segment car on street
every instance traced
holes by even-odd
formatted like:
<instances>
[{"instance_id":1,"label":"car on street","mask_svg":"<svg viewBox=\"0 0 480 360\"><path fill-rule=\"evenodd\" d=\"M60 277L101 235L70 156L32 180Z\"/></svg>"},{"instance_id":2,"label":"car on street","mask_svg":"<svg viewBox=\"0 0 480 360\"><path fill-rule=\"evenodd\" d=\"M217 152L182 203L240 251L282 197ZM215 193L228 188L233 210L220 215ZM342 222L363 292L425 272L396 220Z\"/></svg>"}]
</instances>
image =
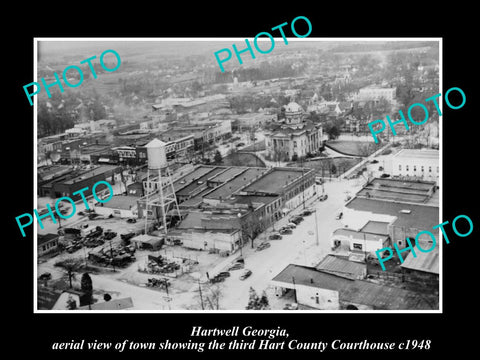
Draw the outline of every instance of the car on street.
<instances>
[{"instance_id":1,"label":"car on street","mask_svg":"<svg viewBox=\"0 0 480 360\"><path fill-rule=\"evenodd\" d=\"M271 234L270 234L268 238L270 240L278 240L282 239L282 235L281 237L280 233L276 232Z\"/></svg>"},{"instance_id":2,"label":"car on street","mask_svg":"<svg viewBox=\"0 0 480 360\"><path fill-rule=\"evenodd\" d=\"M378 163L378 160L375 159L370 161L371 164L375 164Z\"/></svg>"},{"instance_id":3,"label":"car on street","mask_svg":"<svg viewBox=\"0 0 480 360\"><path fill-rule=\"evenodd\" d=\"M218 272L217 276L224 277L224 278L229 277L230 277L230 272L226 271L223 271L219 273Z\"/></svg>"},{"instance_id":4,"label":"car on street","mask_svg":"<svg viewBox=\"0 0 480 360\"><path fill-rule=\"evenodd\" d=\"M271 245L271 244L267 242L263 242L261 243L256 247L256 251L260 251L270 247Z\"/></svg>"},{"instance_id":5,"label":"car on street","mask_svg":"<svg viewBox=\"0 0 480 360\"><path fill-rule=\"evenodd\" d=\"M292 229L295 229L297 225L295 223L291 222L290 222L285 226L287 226Z\"/></svg>"},{"instance_id":6,"label":"car on street","mask_svg":"<svg viewBox=\"0 0 480 360\"><path fill-rule=\"evenodd\" d=\"M240 275L240 280L244 280L248 278L250 275L251 277L252 271L248 269L244 269L244 270L241 276Z\"/></svg>"},{"instance_id":7,"label":"car on street","mask_svg":"<svg viewBox=\"0 0 480 360\"><path fill-rule=\"evenodd\" d=\"M315 179L315 183L318 185L322 185L324 183L323 178L319 177L316 177Z\"/></svg>"},{"instance_id":8,"label":"car on street","mask_svg":"<svg viewBox=\"0 0 480 360\"><path fill-rule=\"evenodd\" d=\"M306 209L304 210L299 214L302 216L308 216L312 214L313 213L310 209Z\"/></svg>"},{"instance_id":9,"label":"car on street","mask_svg":"<svg viewBox=\"0 0 480 360\"><path fill-rule=\"evenodd\" d=\"M128 223L136 223L137 222L135 218L129 218L125 221Z\"/></svg>"},{"instance_id":10,"label":"car on street","mask_svg":"<svg viewBox=\"0 0 480 360\"><path fill-rule=\"evenodd\" d=\"M297 225L304 220L302 216L292 216L289 220L289 222L291 222Z\"/></svg>"},{"instance_id":11,"label":"car on street","mask_svg":"<svg viewBox=\"0 0 480 360\"><path fill-rule=\"evenodd\" d=\"M324 195L320 195L319 198L320 201L324 201L328 199L328 195L326 194L322 194Z\"/></svg>"},{"instance_id":12,"label":"car on street","mask_svg":"<svg viewBox=\"0 0 480 360\"><path fill-rule=\"evenodd\" d=\"M241 142L239 143L238 144L237 142L236 147L240 147L245 145L245 143Z\"/></svg>"},{"instance_id":13,"label":"car on street","mask_svg":"<svg viewBox=\"0 0 480 360\"><path fill-rule=\"evenodd\" d=\"M385 173L384 173L379 177L384 178L390 177L390 175Z\"/></svg>"},{"instance_id":14,"label":"car on street","mask_svg":"<svg viewBox=\"0 0 480 360\"><path fill-rule=\"evenodd\" d=\"M288 228L283 228L279 230L279 234L284 235L288 234L292 234L292 229Z\"/></svg>"},{"instance_id":15,"label":"car on street","mask_svg":"<svg viewBox=\"0 0 480 360\"><path fill-rule=\"evenodd\" d=\"M335 218L337 220L338 220L342 219L343 215L343 213L341 212L337 214Z\"/></svg>"}]
</instances>

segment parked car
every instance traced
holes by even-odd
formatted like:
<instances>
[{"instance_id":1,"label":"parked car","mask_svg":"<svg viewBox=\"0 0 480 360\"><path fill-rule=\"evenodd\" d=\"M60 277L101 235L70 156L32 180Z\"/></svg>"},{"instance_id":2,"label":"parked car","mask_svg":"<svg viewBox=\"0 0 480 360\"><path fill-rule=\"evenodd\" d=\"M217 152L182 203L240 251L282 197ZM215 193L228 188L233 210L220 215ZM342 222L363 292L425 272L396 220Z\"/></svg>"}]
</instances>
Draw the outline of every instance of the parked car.
<instances>
[{"instance_id":1,"label":"parked car","mask_svg":"<svg viewBox=\"0 0 480 360\"><path fill-rule=\"evenodd\" d=\"M226 277L224 278L229 277L230 277L230 272L226 271L224 271L219 273L218 272L217 276Z\"/></svg>"},{"instance_id":2,"label":"parked car","mask_svg":"<svg viewBox=\"0 0 480 360\"><path fill-rule=\"evenodd\" d=\"M285 226L287 226L292 229L295 229L296 228L296 224L292 222L290 222Z\"/></svg>"},{"instance_id":3,"label":"parked car","mask_svg":"<svg viewBox=\"0 0 480 360\"><path fill-rule=\"evenodd\" d=\"M378 160L375 159L370 161L371 164L375 164L378 163Z\"/></svg>"},{"instance_id":4,"label":"parked car","mask_svg":"<svg viewBox=\"0 0 480 360\"><path fill-rule=\"evenodd\" d=\"M138 221L134 218L129 218L125 221L128 223L135 223Z\"/></svg>"},{"instance_id":5,"label":"parked car","mask_svg":"<svg viewBox=\"0 0 480 360\"><path fill-rule=\"evenodd\" d=\"M246 268L240 277L240 280L244 280L250 276L251 276L252 272L251 270L247 269Z\"/></svg>"},{"instance_id":6,"label":"parked car","mask_svg":"<svg viewBox=\"0 0 480 360\"><path fill-rule=\"evenodd\" d=\"M117 235L117 233L110 230L108 230L104 232L104 237L106 240L110 240L116 237Z\"/></svg>"},{"instance_id":7,"label":"parked car","mask_svg":"<svg viewBox=\"0 0 480 360\"><path fill-rule=\"evenodd\" d=\"M277 232L270 234L268 238L270 240L278 240L282 239L282 236Z\"/></svg>"},{"instance_id":8,"label":"parked car","mask_svg":"<svg viewBox=\"0 0 480 360\"><path fill-rule=\"evenodd\" d=\"M308 216L312 214L314 212L310 211L312 210L307 209L303 210L300 214L302 216Z\"/></svg>"},{"instance_id":9,"label":"parked car","mask_svg":"<svg viewBox=\"0 0 480 360\"><path fill-rule=\"evenodd\" d=\"M283 235L288 234L292 234L292 230L289 228L283 228L279 230L279 234Z\"/></svg>"},{"instance_id":10,"label":"parked car","mask_svg":"<svg viewBox=\"0 0 480 360\"><path fill-rule=\"evenodd\" d=\"M302 216L292 216L289 220L289 222L291 222L297 225L304 220Z\"/></svg>"},{"instance_id":11,"label":"parked car","mask_svg":"<svg viewBox=\"0 0 480 360\"><path fill-rule=\"evenodd\" d=\"M380 176L381 178L385 178L390 177L390 175L385 173Z\"/></svg>"},{"instance_id":12,"label":"parked car","mask_svg":"<svg viewBox=\"0 0 480 360\"><path fill-rule=\"evenodd\" d=\"M328 199L328 195L326 194L322 194L324 195L320 195L319 198L320 201L324 201Z\"/></svg>"},{"instance_id":13,"label":"parked car","mask_svg":"<svg viewBox=\"0 0 480 360\"><path fill-rule=\"evenodd\" d=\"M46 272L44 273L39 276L39 280L51 280L52 276L51 274L52 273Z\"/></svg>"},{"instance_id":14,"label":"parked car","mask_svg":"<svg viewBox=\"0 0 480 360\"><path fill-rule=\"evenodd\" d=\"M343 213L341 212L337 214L335 218L337 220L338 220L342 219L343 215Z\"/></svg>"},{"instance_id":15,"label":"parked car","mask_svg":"<svg viewBox=\"0 0 480 360\"><path fill-rule=\"evenodd\" d=\"M242 142L238 143L237 142L236 147L244 146L246 144Z\"/></svg>"},{"instance_id":16,"label":"parked car","mask_svg":"<svg viewBox=\"0 0 480 360\"><path fill-rule=\"evenodd\" d=\"M261 243L257 246L256 251L260 251L270 247L271 245L271 244L267 242L263 242Z\"/></svg>"}]
</instances>

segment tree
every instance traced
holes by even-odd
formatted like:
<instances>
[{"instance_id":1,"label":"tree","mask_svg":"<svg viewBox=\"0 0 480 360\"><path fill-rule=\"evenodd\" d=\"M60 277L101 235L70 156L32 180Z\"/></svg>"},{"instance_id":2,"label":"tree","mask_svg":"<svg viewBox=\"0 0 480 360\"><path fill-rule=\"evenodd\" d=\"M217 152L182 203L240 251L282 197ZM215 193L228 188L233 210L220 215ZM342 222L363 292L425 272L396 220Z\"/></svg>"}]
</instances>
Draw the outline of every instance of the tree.
<instances>
[{"instance_id":1,"label":"tree","mask_svg":"<svg viewBox=\"0 0 480 360\"><path fill-rule=\"evenodd\" d=\"M253 287L250 287L249 294L249 299L248 303L246 307L247 310L269 310L270 308L268 298L266 294L265 289L262 293L262 295L260 298L257 294Z\"/></svg>"},{"instance_id":2,"label":"tree","mask_svg":"<svg viewBox=\"0 0 480 360\"><path fill-rule=\"evenodd\" d=\"M269 302L265 290L263 290L262 295L259 301L259 304L262 310L269 310L270 308Z\"/></svg>"},{"instance_id":3,"label":"tree","mask_svg":"<svg viewBox=\"0 0 480 360\"><path fill-rule=\"evenodd\" d=\"M77 306L76 302L71 295L69 295L67 300L66 302L68 311L69 310L74 310L78 307Z\"/></svg>"},{"instance_id":4,"label":"tree","mask_svg":"<svg viewBox=\"0 0 480 360\"><path fill-rule=\"evenodd\" d=\"M214 158L214 162L215 164L219 164L223 162L222 157L222 156L219 150L216 150L215 153Z\"/></svg>"},{"instance_id":5,"label":"tree","mask_svg":"<svg viewBox=\"0 0 480 360\"><path fill-rule=\"evenodd\" d=\"M249 299L248 303L246 307L247 310L258 310L259 302L259 298L256 292L253 288L254 287L250 287L249 292Z\"/></svg>"},{"instance_id":6,"label":"tree","mask_svg":"<svg viewBox=\"0 0 480 360\"><path fill-rule=\"evenodd\" d=\"M258 218L252 213L248 219L242 222L241 227L241 229L242 237L250 239L252 249L254 246L254 240L259 234L265 230L265 225L264 221L262 221L261 217L260 219Z\"/></svg>"},{"instance_id":7,"label":"tree","mask_svg":"<svg viewBox=\"0 0 480 360\"><path fill-rule=\"evenodd\" d=\"M105 296L103 297L105 302L107 302L111 300L111 295L107 293L103 295Z\"/></svg>"},{"instance_id":8,"label":"tree","mask_svg":"<svg viewBox=\"0 0 480 360\"><path fill-rule=\"evenodd\" d=\"M332 140L336 139L340 135L340 131L338 126L334 124L327 124L325 128L325 131L328 135L330 140Z\"/></svg>"},{"instance_id":9,"label":"tree","mask_svg":"<svg viewBox=\"0 0 480 360\"><path fill-rule=\"evenodd\" d=\"M63 268L69 280L69 286L71 290L73 287L72 282L75 278L75 272L79 270L81 267L81 260L74 258L69 258L65 260L54 265L59 266Z\"/></svg>"},{"instance_id":10,"label":"tree","mask_svg":"<svg viewBox=\"0 0 480 360\"><path fill-rule=\"evenodd\" d=\"M222 293L220 287L216 286L217 285L209 284L204 292L205 302L208 307L213 310L217 310L220 309L219 302L220 298L222 297Z\"/></svg>"},{"instance_id":11,"label":"tree","mask_svg":"<svg viewBox=\"0 0 480 360\"><path fill-rule=\"evenodd\" d=\"M336 174L337 170L336 166L334 166L336 165L332 163L330 170L331 174Z\"/></svg>"},{"instance_id":12,"label":"tree","mask_svg":"<svg viewBox=\"0 0 480 360\"><path fill-rule=\"evenodd\" d=\"M91 304L93 289L92 281L90 275L86 272L82 275L81 282L81 289L85 294L85 296L83 300L84 304Z\"/></svg>"}]
</instances>

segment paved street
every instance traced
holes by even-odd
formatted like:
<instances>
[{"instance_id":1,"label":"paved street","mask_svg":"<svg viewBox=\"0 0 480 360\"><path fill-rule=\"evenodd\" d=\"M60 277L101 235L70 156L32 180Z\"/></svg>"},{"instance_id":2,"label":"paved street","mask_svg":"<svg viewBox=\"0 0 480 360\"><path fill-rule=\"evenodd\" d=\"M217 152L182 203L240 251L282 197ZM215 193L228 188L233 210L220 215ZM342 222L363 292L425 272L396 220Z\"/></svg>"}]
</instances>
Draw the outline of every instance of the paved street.
<instances>
[{"instance_id":1,"label":"paved street","mask_svg":"<svg viewBox=\"0 0 480 360\"><path fill-rule=\"evenodd\" d=\"M310 199L306 202L306 207L315 208L317 212L305 217L291 235L283 235L282 240L270 240L271 247L261 251L252 250L250 243L245 245L243 252L245 260L245 268L252 270L252 275L244 281L238 279L243 270L232 270L230 276L224 282L217 284L221 290L220 309L237 310L245 309L249 295L249 288L253 287L259 295L266 289L272 309L282 309L282 300L278 301L269 285L270 280L286 266L291 263L309 266L317 264L330 250L330 236L333 230L342 226L340 220L335 220L335 216L343 205L347 191L354 193L360 186L360 179L326 182L323 189L329 198L325 201L321 201ZM170 304L166 299L165 291L154 290L126 282L128 278L127 273L136 272L136 264L132 264L129 268L112 273L92 274L93 288L108 292L113 298L132 297L134 304L133 310L168 310L170 305L171 310L201 309L198 291L198 283L192 280L193 276L185 275L175 281L189 283L188 287L173 286L170 292L171 298ZM41 265L41 271L50 271L55 278L61 276L61 271L50 262ZM303 210L303 205L299 207L275 224L276 229L286 224L291 213L297 213ZM265 239L271 228L255 240L255 246ZM315 233L315 215L318 223L318 245ZM201 285L204 292L204 297L208 295L208 286ZM198 273L202 283L206 281L205 274ZM224 266L228 268L228 262L223 261ZM232 261L238 254L231 256ZM321 187L317 190L321 193Z\"/></svg>"}]
</instances>

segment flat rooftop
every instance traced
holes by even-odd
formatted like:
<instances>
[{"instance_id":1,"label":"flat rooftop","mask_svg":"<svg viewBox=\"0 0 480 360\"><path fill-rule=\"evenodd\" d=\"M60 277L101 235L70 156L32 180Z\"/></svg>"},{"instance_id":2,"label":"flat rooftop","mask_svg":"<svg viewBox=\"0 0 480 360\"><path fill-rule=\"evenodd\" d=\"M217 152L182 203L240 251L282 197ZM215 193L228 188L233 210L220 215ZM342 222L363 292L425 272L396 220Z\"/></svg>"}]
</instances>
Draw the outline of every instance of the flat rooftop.
<instances>
[{"instance_id":1,"label":"flat rooftop","mask_svg":"<svg viewBox=\"0 0 480 360\"><path fill-rule=\"evenodd\" d=\"M210 181L219 182L219 183L223 183L233 178L247 169L246 167L228 167L225 171L214 177L210 179Z\"/></svg>"},{"instance_id":2,"label":"flat rooftop","mask_svg":"<svg viewBox=\"0 0 480 360\"><path fill-rule=\"evenodd\" d=\"M93 169L86 171L75 177L65 181L63 183L69 185L82 180L101 174L108 172L113 171L118 168L117 166L113 165L102 165Z\"/></svg>"},{"instance_id":3,"label":"flat rooftop","mask_svg":"<svg viewBox=\"0 0 480 360\"><path fill-rule=\"evenodd\" d=\"M347 208L359 211L371 212L377 214L385 214L397 217L397 220L394 221L393 225L401 227L413 228L421 230L427 230L433 233L438 233L438 229L432 230L432 227L440 223L439 208L435 206L428 206L417 204L409 204L389 201L385 201L374 199L370 199L355 197L346 206ZM402 213L401 210L410 210L410 213Z\"/></svg>"},{"instance_id":4,"label":"flat rooftop","mask_svg":"<svg viewBox=\"0 0 480 360\"><path fill-rule=\"evenodd\" d=\"M394 157L399 158L407 158L426 159L430 159L439 161L439 152L438 150L430 149L403 149L398 152L398 153L394 155Z\"/></svg>"},{"instance_id":5,"label":"flat rooftop","mask_svg":"<svg viewBox=\"0 0 480 360\"><path fill-rule=\"evenodd\" d=\"M182 188L179 187L183 186L181 184L182 179L179 183L174 183L174 188L177 189L176 184L179 184L178 188L181 190L176 191L177 196L187 196L207 186L207 180L224 171L225 171L225 168L216 167L218 168L212 168L205 174L193 180Z\"/></svg>"},{"instance_id":6,"label":"flat rooftop","mask_svg":"<svg viewBox=\"0 0 480 360\"><path fill-rule=\"evenodd\" d=\"M388 235L388 224L387 222L373 221L368 221L365 226L359 231L363 232L384 235Z\"/></svg>"},{"instance_id":7,"label":"flat rooftop","mask_svg":"<svg viewBox=\"0 0 480 360\"><path fill-rule=\"evenodd\" d=\"M302 176L302 169L282 168L283 169L275 168L273 170L245 188L244 190L248 192L280 193L282 192L285 186L301 178ZM314 170L309 169L305 169L303 174L307 174L309 172Z\"/></svg>"},{"instance_id":8,"label":"flat rooftop","mask_svg":"<svg viewBox=\"0 0 480 360\"><path fill-rule=\"evenodd\" d=\"M185 175L174 182L174 188L180 188L184 184L188 184L197 179L212 171L212 170L216 168L212 166L198 166L190 172Z\"/></svg>"},{"instance_id":9,"label":"flat rooftop","mask_svg":"<svg viewBox=\"0 0 480 360\"><path fill-rule=\"evenodd\" d=\"M346 228L339 228L334 231L333 234L336 235L351 237L355 239L372 241L376 241L381 240L383 243L388 237L388 235L375 234L371 233L367 233Z\"/></svg>"},{"instance_id":10,"label":"flat rooftop","mask_svg":"<svg viewBox=\"0 0 480 360\"><path fill-rule=\"evenodd\" d=\"M231 203L242 204L256 203L269 204L271 203L280 197L278 196L274 196L266 195L268 196L252 195L237 195L239 196L235 196L235 199L231 201L233 202Z\"/></svg>"},{"instance_id":11,"label":"flat rooftop","mask_svg":"<svg viewBox=\"0 0 480 360\"><path fill-rule=\"evenodd\" d=\"M218 187L214 190L206 195L205 198L214 199L225 199L246 185L251 181L260 176L264 174L268 170L265 168L247 168L246 170L240 173L233 179Z\"/></svg>"},{"instance_id":12,"label":"flat rooftop","mask_svg":"<svg viewBox=\"0 0 480 360\"><path fill-rule=\"evenodd\" d=\"M421 294L399 288L376 284L363 280L354 280L323 272L314 268L290 264L271 280L273 281L283 283L293 287L293 283L316 288L332 290L339 292L339 301L371 306L375 309L398 310L419 310L432 309Z\"/></svg>"},{"instance_id":13,"label":"flat rooftop","mask_svg":"<svg viewBox=\"0 0 480 360\"><path fill-rule=\"evenodd\" d=\"M385 179L375 178L359 191L357 193L358 196L376 199L382 199L396 201L400 201L418 203L425 203L429 202L432 193L435 186L435 182L421 181L412 181L396 179Z\"/></svg>"},{"instance_id":14,"label":"flat rooftop","mask_svg":"<svg viewBox=\"0 0 480 360\"><path fill-rule=\"evenodd\" d=\"M121 195L115 195L108 201L109 202L103 203L103 207L114 209L129 210L132 208L137 206L137 202L139 198L135 196Z\"/></svg>"}]
</instances>

